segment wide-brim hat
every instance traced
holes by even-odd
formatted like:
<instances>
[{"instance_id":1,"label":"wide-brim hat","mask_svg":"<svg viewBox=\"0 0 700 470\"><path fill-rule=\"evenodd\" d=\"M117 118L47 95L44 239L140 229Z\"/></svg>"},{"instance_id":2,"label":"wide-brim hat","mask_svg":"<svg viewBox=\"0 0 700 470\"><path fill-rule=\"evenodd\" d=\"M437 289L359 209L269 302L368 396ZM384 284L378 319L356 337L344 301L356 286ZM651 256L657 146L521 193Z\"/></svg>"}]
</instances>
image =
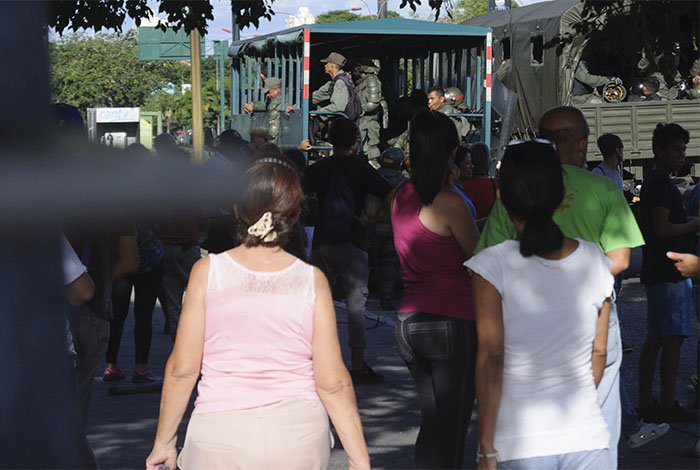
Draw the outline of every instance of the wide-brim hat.
<instances>
[{"instance_id":1,"label":"wide-brim hat","mask_svg":"<svg viewBox=\"0 0 700 470\"><path fill-rule=\"evenodd\" d=\"M265 80L265 84L263 90L266 93L271 89L281 85L282 82L280 78L274 77L269 77Z\"/></svg>"},{"instance_id":2,"label":"wide-brim hat","mask_svg":"<svg viewBox=\"0 0 700 470\"><path fill-rule=\"evenodd\" d=\"M321 59L322 64L323 63L332 63L339 66L339 67L343 67L344 66L346 62L346 58L341 54L336 52L331 52L326 59Z\"/></svg>"}]
</instances>

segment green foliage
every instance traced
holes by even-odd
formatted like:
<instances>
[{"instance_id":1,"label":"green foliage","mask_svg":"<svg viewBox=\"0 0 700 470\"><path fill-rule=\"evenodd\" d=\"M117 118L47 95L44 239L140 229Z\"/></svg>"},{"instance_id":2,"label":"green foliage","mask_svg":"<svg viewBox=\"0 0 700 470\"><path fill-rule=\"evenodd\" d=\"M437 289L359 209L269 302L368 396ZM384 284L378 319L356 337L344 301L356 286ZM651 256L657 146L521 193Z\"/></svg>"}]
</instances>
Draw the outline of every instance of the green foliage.
<instances>
[{"instance_id":1,"label":"green foliage","mask_svg":"<svg viewBox=\"0 0 700 470\"><path fill-rule=\"evenodd\" d=\"M319 14L316 18L316 23L330 23L352 21L374 19L376 19L376 15L359 15L346 10L332 10ZM392 18L401 18L400 14L394 11L387 11L387 17Z\"/></svg>"},{"instance_id":2,"label":"green foliage","mask_svg":"<svg viewBox=\"0 0 700 470\"><path fill-rule=\"evenodd\" d=\"M480 15L488 13L488 0L458 0L454 3L454 7L448 10L449 16L451 22L460 23ZM517 2L513 0L511 7L516 8L519 6Z\"/></svg>"},{"instance_id":3,"label":"green foliage","mask_svg":"<svg viewBox=\"0 0 700 470\"><path fill-rule=\"evenodd\" d=\"M81 35L74 35L50 44L51 76L50 81L54 100L69 103L76 106L84 113L87 107L123 107L141 106L149 96L164 89L171 83L178 87L185 80L189 81L189 67L178 62L146 62L138 60L136 37L132 31L122 36L102 34L92 37Z\"/></svg>"},{"instance_id":4,"label":"green foliage","mask_svg":"<svg viewBox=\"0 0 700 470\"><path fill-rule=\"evenodd\" d=\"M148 5L149 0L55 0L47 2L48 12L48 25L53 28L60 34L67 30L75 32L80 29L93 28L98 32L104 29L113 30L121 32L121 27L127 16L133 19L138 27L142 19L151 17L154 13ZM177 30L183 26L188 33L196 27L204 35L207 31L207 25L213 18L212 1L192 0L158 0L158 13L164 14L170 26ZM242 28L250 25L258 27L261 18L270 19L274 13L271 7L274 0L231 0L232 7L235 11L238 25Z\"/></svg>"}]
</instances>

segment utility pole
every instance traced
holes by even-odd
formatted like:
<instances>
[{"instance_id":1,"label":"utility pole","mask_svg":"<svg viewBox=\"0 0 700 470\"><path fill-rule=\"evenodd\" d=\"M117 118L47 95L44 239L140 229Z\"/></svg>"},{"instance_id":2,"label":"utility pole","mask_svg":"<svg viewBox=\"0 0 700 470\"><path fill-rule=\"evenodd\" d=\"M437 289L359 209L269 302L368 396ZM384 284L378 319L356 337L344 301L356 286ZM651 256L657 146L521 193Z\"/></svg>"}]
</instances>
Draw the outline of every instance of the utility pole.
<instances>
[{"instance_id":1,"label":"utility pole","mask_svg":"<svg viewBox=\"0 0 700 470\"><path fill-rule=\"evenodd\" d=\"M388 0L377 0L377 16L380 20L381 19L387 18L388 14Z\"/></svg>"},{"instance_id":2,"label":"utility pole","mask_svg":"<svg viewBox=\"0 0 700 470\"><path fill-rule=\"evenodd\" d=\"M203 163L203 130L202 111L201 88L201 66L200 35L198 29L193 29L190 33L190 47L192 98L192 137L193 153L195 162L199 164Z\"/></svg>"},{"instance_id":3,"label":"utility pole","mask_svg":"<svg viewBox=\"0 0 700 470\"><path fill-rule=\"evenodd\" d=\"M231 107L231 128L233 128L233 116L234 112L238 112L241 110L234 110L234 105L238 107L238 103L236 97L239 92L240 85L238 72L232 66L231 71L231 95L230 99ZM232 43L235 43L240 40L240 31L236 19L237 15L236 12L236 8L233 1L231 3L231 12L232 24L231 29L232 39Z\"/></svg>"}]
</instances>

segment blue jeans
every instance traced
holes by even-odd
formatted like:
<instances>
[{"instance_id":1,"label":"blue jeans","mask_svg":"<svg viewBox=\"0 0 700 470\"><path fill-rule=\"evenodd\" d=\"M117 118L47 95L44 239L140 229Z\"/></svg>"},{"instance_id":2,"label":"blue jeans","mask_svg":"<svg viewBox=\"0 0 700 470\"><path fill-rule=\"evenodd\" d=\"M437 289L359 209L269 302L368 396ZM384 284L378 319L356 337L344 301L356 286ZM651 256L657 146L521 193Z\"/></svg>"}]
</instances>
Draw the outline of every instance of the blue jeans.
<instances>
[{"instance_id":1,"label":"blue jeans","mask_svg":"<svg viewBox=\"0 0 700 470\"><path fill-rule=\"evenodd\" d=\"M368 294L369 265L367 252L348 242L339 244L324 244L313 250L312 257L312 263L324 272L332 286L339 282L343 289L348 315L348 324L349 346L353 348L365 348L364 320L366 299Z\"/></svg>"},{"instance_id":2,"label":"blue jeans","mask_svg":"<svg viewBox=\"0 0 700 470\"><path fill-rule=\"evenodd\" d=\"M610 461L609 449L598 449L600 450L583 451L563 454L512 460L498 463L499 470L554 470L565 469L588 470L608 470Z\"/></svg>"},{"instance_id":3,"label":"blue jeans","mask_svg":"<svg viewBox=\"0 0 700 470\"><path fill-rule=\"evenodd\" d=\"M461 468L467 431L469 426L474 399L474 372L476 352L476 331L474 322L426 313L416 313L409 316L400 316L395 328L398 349L416 384L421 410L421 424L415 447L415 468Z\"/></svg>"},{"instance_id":4,"label":"blue jeans","mask_svg":"<svg viewBox=\"0 0 700 470\"><path fill-rule=\"evenodd\" d=\"M164 244L163 273L161 284L164 304L162 306L170 325L170 331L173 341L175 340L182 305L183 295L189 281L190 272L194 264L200 259L201 255L199 246L195 245L181 246L168 244Z\"/></svg>"},{"instance_id":5,"label":"blue jeans","mask_svg":"<svg viewBox=\"0 0 700 470\"><path fill-rule=\"evenodd\" d=\"M620 331L616 304L613 300L611 307L609 324L606 363L603 376L597 388L598 402L610 433L609 457L610 461L605 468L617 469L617 448L620 437L621 427L620 373L619 373L622 360L622 352Z\"/></svg>"}]
</instances>

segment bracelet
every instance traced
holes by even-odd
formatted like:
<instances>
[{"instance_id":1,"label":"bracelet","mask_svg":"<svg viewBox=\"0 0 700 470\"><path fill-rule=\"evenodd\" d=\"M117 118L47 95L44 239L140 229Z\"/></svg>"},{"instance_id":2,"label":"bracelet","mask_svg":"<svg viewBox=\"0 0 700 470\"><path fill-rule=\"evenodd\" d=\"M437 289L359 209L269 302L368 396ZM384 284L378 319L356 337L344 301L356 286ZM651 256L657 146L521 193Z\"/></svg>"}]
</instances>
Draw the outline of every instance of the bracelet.
<instances>
[{"instance_id":1,"label":"bracelet","mask_svg":"<svg viewBox=\"0 0 700 470\"><path fill-rule=\"evenodd\" d=\"M477 458L477 462L481 459L490 459L497 458L498 456L498 452L496 451L492 453L483 453L477 452L476 456Z\"/></svg>"}]
</instances>

